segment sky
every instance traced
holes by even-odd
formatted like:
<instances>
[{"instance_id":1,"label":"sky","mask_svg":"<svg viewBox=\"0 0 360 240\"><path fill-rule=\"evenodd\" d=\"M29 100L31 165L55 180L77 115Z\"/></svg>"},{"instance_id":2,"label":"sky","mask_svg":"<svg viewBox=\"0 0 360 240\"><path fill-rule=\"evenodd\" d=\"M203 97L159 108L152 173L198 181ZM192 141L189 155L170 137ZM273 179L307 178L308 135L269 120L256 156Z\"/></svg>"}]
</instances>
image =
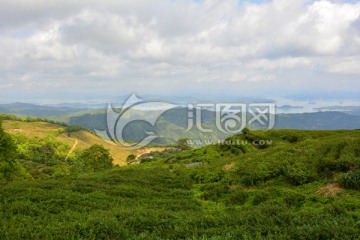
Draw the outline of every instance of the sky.
<instances>
[{"instance_id":1,"label":"sky","mask_svg":"<svg viewBox=\"0 0 360 240\"><path fill-rule=\"evenodd\" d=\"M301 0L256 0L196 0L101 0L53 0L0 0L0 102L17 101L85 101L108 100L133 93L161 96L186 96L213 97L222 96L309 98L360 98L360 1L323 0L319 1Z\"/></svg>"}]
</instances>

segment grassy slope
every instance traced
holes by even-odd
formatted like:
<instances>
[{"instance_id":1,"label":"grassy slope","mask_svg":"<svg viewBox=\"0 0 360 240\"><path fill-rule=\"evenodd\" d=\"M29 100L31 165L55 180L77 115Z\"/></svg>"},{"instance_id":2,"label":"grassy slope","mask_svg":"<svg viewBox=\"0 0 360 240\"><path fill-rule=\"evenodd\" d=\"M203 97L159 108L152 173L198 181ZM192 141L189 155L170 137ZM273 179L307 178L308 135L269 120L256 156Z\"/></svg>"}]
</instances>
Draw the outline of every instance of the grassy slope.
<instances>
[{"instance_id":1,"label":"grassy slope","mask_svg":"<svg viewBox=\"0 0 360 240\"><path fill-rule=\"evenodd\" d=\"M117 145L110 144L97 136L86 131L80 131L78 132L71 133L71 137L68 137L66 133L56 136L57 139L66 143L70 146L74 144L76 139L78 142L76 148L83 149L89 147L94 144L100 144L109 149L114 159L114 163L120 165L126 165L126 159L132 152L124 149ZM6 131L11 134L23 134L29 137L36 137L43 138L49 135L64 127L58 125L44 122L25 122L5 120L3 122L3 126Z\"/></svg>"},{"instance_id":2,"label":"grassy slope","mask_svg":"<svg viewBox=\"0 0 360 240\"><path fill-rule=\"evenodd\" d=\"M41 239L174 239L182 238L195 239L281 239L357 239L360 235L360 191L329 187L339 176L360 166L360 131L312 131L276 130L268 132L252 132L246 136L241 135L235 136L231 140L273 139L273 145L262 149L247 144L244 148L233 145L223 146L208 146L201 149L190 150L150 163L114 169L106 172L75 178L53 179L29 182L14 182L1 186L0 199L0 239L20 239L24 238ZM204 164L197 167L185 167L184 163L200 161Z\"/></svg>"}]
</instances>

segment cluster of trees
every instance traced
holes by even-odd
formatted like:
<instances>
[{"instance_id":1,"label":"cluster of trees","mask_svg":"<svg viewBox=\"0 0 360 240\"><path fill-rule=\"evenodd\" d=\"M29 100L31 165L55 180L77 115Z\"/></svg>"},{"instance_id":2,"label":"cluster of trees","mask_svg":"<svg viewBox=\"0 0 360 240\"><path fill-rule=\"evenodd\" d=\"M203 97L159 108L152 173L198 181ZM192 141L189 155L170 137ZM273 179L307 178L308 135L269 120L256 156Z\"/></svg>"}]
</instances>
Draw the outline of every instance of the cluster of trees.
<instances>
[{"instance_id":1,"label":"cluster of trees","mask_svg":"<svg viewBox=\"0 0 360 240\"><path fill-rule=\"evenodd\" d=\"M0 122L0 179L7 181L16 178L37 178L60 177L75 174L79 174L91 172L96 172L113 167L113 159L108 150L101 145L95 144L84 150L76 150L68 159L67 156L71 146L58 140L50 135L44 138L29 138L23 134L10 135L4 131ZM79 128L71 128L69 132L77 131Z\"/></svg>"},{"instance_id":2,"label":"cluster of trees","mask_svg":"<svg viewBox=\"0 0 360 240\"><path fill-rule=\"evenodd\" d=\"M62 122L59 122L52 120L44 118L36 117L37 118L32 117L28 117L20 118L14 115L4 114L0 114L0 119L3 120L9 120L25 122L46 122L59 125L66 126L68 125Z\"/></svg>"},{"instance_id":3,"label":"cluster of trees","mask_svg":"<svg viewBox=\"0 0 360 240\"><path fill-rule=\"evenodd\" d=\"M86 149L82 152L81 153L77 159L82 165L84 170L87 172L95 172L100 171L105 169L109 169L113 167L113 159L108 149L105 149L102 145L96 144L95 144L90 147Z\"/></svg>"},{"instance_id":4,"label":"cluster of trees","mask_svg":"<svg viewBox=\"0 0 360 240\"><path fill-rule=\"evenodd\" d=\"M17 149L15 144L10 135L5 132L4 131L2 127L2 123L0 119L0 179L3 179L10 180L16 171L16 167Z\"/></svg>"}]
</instances>

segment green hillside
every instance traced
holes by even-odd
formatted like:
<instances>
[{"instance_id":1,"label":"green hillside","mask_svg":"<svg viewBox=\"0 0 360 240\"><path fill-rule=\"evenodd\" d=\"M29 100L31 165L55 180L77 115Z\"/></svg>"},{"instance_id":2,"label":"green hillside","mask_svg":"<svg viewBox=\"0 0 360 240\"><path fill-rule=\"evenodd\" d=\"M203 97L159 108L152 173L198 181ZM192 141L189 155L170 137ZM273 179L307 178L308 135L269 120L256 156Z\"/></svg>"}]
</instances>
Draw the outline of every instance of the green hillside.
<instances>
[{"instance_id":1,"label":"green hillside","mask_svg":"<svg viewBox=\"0 0 360 240\"><path fill-rule=\"evenodd\" d=\"M69 151L75 144L75 150L82 150L89 147L94 144L99 144L110 150L110 152L114 159L114 163L120 165L127 165L126 160L127 156L133 153L133 152L112 144L95 135L88 131L82 130L77 131L73 132L69 136L66 131L66 127L58 124L46 122L30 122L14 120L3 120L3 126L5 131L15 136L25 136L29 138L52 138L65 144Z\"/></svg>"},{"instance_id":2,"label":"green hillside","mask_svg":"<svg viewBox=\"0 0 360 240\"><path fill-rule=\"evenodd\" d=\"M244 130L244 134L236 135L228 139L222 144L208 146L198 149L187 149L185 145L180 152L170 149L160 153L152 153L142 156L142 164L115 168L97 173L29 181L17 180L2 183L0 195L0 239L7 239L197 239L357 239L360 235L360 130L324 131L278 130L266 131L252 131Z\"/></svg>"}]
</instances>

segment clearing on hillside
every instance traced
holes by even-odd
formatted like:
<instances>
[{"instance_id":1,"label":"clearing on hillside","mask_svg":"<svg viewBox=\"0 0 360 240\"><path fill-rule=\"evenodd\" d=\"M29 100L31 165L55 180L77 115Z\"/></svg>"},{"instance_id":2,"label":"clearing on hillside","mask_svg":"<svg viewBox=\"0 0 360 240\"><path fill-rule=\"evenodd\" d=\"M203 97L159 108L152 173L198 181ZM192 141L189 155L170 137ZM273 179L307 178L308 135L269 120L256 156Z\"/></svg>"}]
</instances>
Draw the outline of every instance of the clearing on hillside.
<instances>
[{"instance_id":1,"label":"clearing on hillside","mask_svg":"<svg viewBox=\"0 0 360 240\"><path fill-rule=\"evenodd\" d=\"M65 133L59 133L64 127L60 125L44 122L25 122L9 120L3 120L3 126L5 131L11 134L23 134L28 137L32 138L35 137L44 138L51 135L55 137L56 139L66 143L70 146L74 146L74 143L77 142L75 148L84 149L89 147L94 144L99 144L110 150L111 155L114 159L114 163L122 166L127 164L126 160L127 156L134 152L124 149L120 146L112 144L93 134L89 132L83 130L71 133L70 137Z\"/></svg>"}]
</instances>

